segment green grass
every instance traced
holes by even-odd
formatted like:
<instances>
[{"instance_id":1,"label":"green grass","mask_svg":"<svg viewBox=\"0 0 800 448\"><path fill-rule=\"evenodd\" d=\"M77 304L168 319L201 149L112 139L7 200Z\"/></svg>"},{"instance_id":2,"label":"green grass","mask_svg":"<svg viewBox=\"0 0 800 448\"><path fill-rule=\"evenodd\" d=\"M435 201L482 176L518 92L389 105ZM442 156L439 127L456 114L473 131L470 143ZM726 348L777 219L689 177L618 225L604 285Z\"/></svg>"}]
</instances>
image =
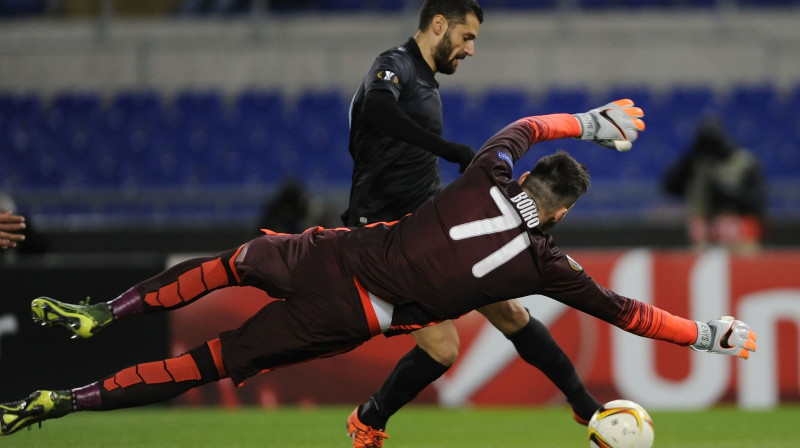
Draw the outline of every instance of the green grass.
<instances>
[{"instance_id":1,"label":"green grass","mask_svg":"<svg viewBox=\"0 0 800 448\"><path fill-rule=\"evenodd\" d=\"M42 423L42 428L24 429L13 435L0 438L0 446L18 447L79 448L155 447L308 448L350 448L350 442L345 434L344 421L353 407L283 408L274 410L248 409L189 408L176 406L102 412L85 412ZM448 409L412 406L403 410L393 418L388 429L391 439L384 443L384 448L455 448L524 447L587 448L586 429L571 420L569 411L564 407ZM729 407L721 407L699 412L651 412L655 425L655 447L707 448L716 447L797 448L800 444L800 406L786 406L772 411L748 412Z\"/></svg>"}]
</instances>

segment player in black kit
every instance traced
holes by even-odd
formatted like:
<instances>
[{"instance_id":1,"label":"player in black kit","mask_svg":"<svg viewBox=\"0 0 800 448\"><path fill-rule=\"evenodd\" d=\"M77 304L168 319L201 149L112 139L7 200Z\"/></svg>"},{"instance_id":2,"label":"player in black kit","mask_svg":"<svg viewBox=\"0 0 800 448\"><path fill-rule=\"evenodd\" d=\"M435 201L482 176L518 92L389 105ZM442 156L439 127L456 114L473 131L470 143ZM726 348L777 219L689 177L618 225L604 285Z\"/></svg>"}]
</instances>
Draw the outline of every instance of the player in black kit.
<instances>
[{"instance_id":1,"label":"player in black kit","mask_svg":"<svg viewBox=\"0 0 800 448\"><path fill-rule=\"evenodd\" d=\"M512 178L512 166L534 142L577 136L609 147L630 145L644 125L632 101L622 100L579 115L557 114L523 118L506 127L487 142L466 172L443 192L398 222L337 229L313 228L299 235L268 233L219 255L188 260L136 285L113 300L93 305L71 305L40 296L31 303L36 322L64 326L76 335L88 337L117 320L144 312L157 312L185 306L219 288L247 286L260 288L279 300L268 303L241 326L174 358L135 365L82 387L65 390L39 390L21 400L0 405L0 434L7 435L38 422L83 410L103 411L149 404L172 398L192 388L228 377L237 385L254 375L279 367L349 351L378 334L394 335L444 319L452 319L487 304L533 294L546 295L632 333L702 350L747 358L756 349L755 335L743 321L720 319L704 323L685 319L643 302L624 297L596 284L544 231L561 220L590 185L587 169L564 152L544 157L517 181Z\"/></svg>"},{"instance_id":2,"label":"player in black kit","mask_svg":"<svg viewBox=\"0 0 800 448\"><path fill-rule=\"evenodd\" d=\"M435 73L454 74L460 60L475 53L474 43L483 19L482 8L473 0L427 0L421 8L417 33L403 44L379 54L362 80L353 99L350 111L350 150L354 163L349 207L342 217L345 225L357 226L375 222L398 220L440 192L443 187L439 174L438 157L459 164L462 173L475 155L469 146L442 139L442 108ZM379 448L390 417L448 370L458 357L459 337L454 322L443 322L413 332L417 345L400 359L379 390L354 410L347 420L348 433L353 440L353 448ZM478 310L512 342L523 360L540 369L565 395L578 422L585 424L600 405L584 386L571 361L552 337L544 324L530 315L518 300L485 306Z\"/></svg>"}]
</instances>

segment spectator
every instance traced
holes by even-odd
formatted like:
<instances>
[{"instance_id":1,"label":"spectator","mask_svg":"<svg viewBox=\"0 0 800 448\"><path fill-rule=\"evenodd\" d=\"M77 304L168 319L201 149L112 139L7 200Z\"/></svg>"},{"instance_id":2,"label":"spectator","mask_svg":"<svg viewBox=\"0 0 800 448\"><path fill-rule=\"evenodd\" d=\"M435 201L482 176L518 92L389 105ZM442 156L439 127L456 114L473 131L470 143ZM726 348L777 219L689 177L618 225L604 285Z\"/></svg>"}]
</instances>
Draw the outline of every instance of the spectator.
<instances>
[{"instance_id":1,"label":"spectator","mask_svg":"<svg viewBox=\"0 0 800 448\"><path fill-rule=\"evenodd\" d=\"M267 228L276 232L287 233L299 233L311 226L311 222L309 214L310 204L309 195L304 186L298 181L291 179L285 181L271 199L264 204L259 220L259 227Z\"/></svg>"},{"instance_id":2,"label":"spectator","mask_svg":"<svg viewBox=\"0 0 800 448\"><path fill-rule=\"evenodd\" d=\"M766 185L760 162L750 151L737 145L727 134L719 121L714 117L704 119L700 124L693 142L676 164L668 170L663 180L664 189L671 195L685 198L688 209L688 236L692 245L700 249L714 245L723 246L739 251L751 252L759 248L763 240L765 228Z\"/></svg>"},{"instance_id":3,"label":"spectator","mask_svg":"<svg viewBox=\"0 0 800 448\"><path fill-rule=\"evenodd\" d=\"M325 201L314 197L303 183L296 179L290 178L285 180L271 198L263 204L258 220L258 227L282 233L300 233L312 226L319 225L326 227L338 227L339 219L337 210Z\"/></svg>"},{"instance_id":4,"label":"spectator","mask_svg":"<svg viewBox=\"0 0 800 448\"><path fill-rule=\"evenodd\" d=\"M25 240L25 235L21 232L26 228L25 217L16 214L10 210L17 210L13 201L9 196L0 193L0 254L7 249L17 247L17 245Z\"/></svg>"}]
</instances>

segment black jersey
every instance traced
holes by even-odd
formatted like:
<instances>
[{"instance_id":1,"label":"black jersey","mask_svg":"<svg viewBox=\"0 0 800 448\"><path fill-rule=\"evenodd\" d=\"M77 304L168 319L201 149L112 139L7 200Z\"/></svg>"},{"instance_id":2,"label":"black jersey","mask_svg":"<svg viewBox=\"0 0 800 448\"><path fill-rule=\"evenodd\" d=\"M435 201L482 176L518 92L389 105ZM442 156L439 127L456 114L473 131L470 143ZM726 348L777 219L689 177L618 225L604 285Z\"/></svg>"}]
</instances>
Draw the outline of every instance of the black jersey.
<instances>
[{"instance_id":1,"label":"black jersey","mask_svg":"<svg viewBox=\"0 0 800 448\"><path fill-rule=\"evenodd\" d=\"M402 110L421 127L438 135L442 135L442 105L433 71L424 60L415 41L412 37L404 44L386 51L377 57L357 89L350 108L350 152L354 162L349 208L342 217L346 225L356 226L378 221L390 221L397 220L440 192L443 186L440 178L437 156L431 152L413 144L396 139L365 123L360 114L366 92L375 89L383 89L391 92Z\"/></svg>"}]
</instances>

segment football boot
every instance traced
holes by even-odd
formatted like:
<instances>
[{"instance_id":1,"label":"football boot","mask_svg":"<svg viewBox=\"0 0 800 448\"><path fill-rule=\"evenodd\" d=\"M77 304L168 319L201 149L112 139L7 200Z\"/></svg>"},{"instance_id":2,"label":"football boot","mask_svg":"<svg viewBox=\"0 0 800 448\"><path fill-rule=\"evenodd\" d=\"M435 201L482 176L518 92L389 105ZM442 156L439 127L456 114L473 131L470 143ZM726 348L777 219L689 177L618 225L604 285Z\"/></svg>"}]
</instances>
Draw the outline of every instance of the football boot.
<instances>
[{"instance_id":1,"label":"football boot","mask_svg":"<svg viewBox=\"0 0 800 448\"><path fill-rule=\"evenodd\" d=\"M76 305L65 303L46 297L40 297L31 301L31 308L33 321L44 326L62 325L73 333L72 338L89 338L112 322L113 315L107 303L102 302L90 305L88 298Z\"/></svg>"},{"instance_id":2,"label":"football boot","mask_svg":"<svg viewBox=\"0 0 800 448\"><path fill-rule=\"evenodd\" d=\"M72 397L70 391L51 391L43 390L34 392L25 399L14 402L0 404L0 435L8 435L38 422L41 426L42 420L57 418L68 414L72 409Z\"/></svg>"}]
</instances>

